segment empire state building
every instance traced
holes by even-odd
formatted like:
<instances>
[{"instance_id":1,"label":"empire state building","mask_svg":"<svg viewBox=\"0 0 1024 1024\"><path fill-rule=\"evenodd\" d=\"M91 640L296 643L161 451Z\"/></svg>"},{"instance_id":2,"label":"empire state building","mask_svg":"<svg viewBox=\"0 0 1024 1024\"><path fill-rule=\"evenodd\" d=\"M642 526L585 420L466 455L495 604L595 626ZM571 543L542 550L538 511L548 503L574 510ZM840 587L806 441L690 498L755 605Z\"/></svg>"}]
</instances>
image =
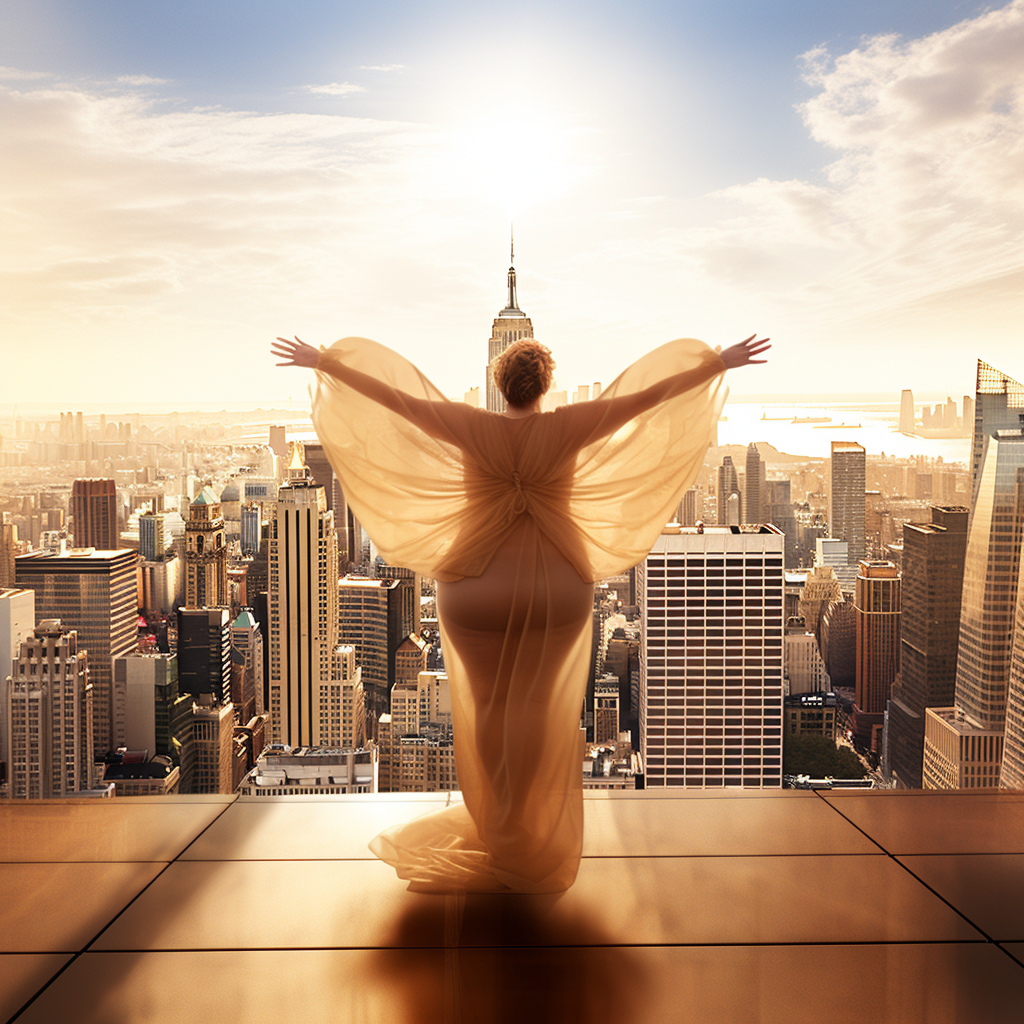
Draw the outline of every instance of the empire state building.
<instances>
[{"instance_id":1,"label":"empire state building","mask_svg":"<svg viewBox=\"0 0 1024 1024\"><path fill-rule=\"evenodd\" d=\"M492 369L494 361L513 342L523 338L533 338L533 330L531 320L518 308L516 292L516 273L513 265L508 270L508 294L507 305L493 322L492 333L488 345L488 364L486 370L486 407L489 411L504 412L506 405L505 399L494 383Z\"/></svg>"}]
</instances>

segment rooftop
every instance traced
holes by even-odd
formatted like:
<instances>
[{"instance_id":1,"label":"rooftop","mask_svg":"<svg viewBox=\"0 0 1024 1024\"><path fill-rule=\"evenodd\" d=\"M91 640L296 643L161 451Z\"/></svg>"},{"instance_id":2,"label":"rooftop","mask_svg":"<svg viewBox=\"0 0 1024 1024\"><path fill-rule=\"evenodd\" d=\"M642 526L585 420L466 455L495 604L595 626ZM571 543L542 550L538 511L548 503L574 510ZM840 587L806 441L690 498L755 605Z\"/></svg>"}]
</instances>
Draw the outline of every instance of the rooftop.
<instances>
[{"instance_id":1,"label":"rooftop","mask_svg":"<svg viewBox=\"0 0 1024 1024\"><path fill-rule=\"evenodd\" d=\"M366 841L387 826L445 805L447 794L262 798L208 796L52 801L0 805L0 1016L23 1022L241 1021L253 1020L622 1022L899 1022L1016 1024L1024 998L1024 792L706 791L588 792L584 854L577 883L562 896L436 896L413 893L366 850Z\"/></svg>"}]
</instances>

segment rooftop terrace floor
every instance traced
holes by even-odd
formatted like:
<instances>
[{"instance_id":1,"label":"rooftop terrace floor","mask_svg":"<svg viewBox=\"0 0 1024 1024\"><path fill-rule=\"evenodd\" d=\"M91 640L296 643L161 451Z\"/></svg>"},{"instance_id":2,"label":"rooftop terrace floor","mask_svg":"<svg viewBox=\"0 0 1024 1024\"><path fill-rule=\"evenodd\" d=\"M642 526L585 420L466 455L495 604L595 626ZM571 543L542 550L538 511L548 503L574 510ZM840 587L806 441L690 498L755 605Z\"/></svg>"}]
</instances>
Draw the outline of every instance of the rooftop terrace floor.
<instances>
[{"instance_id":1,"label":"rooftop terrace floor","mask_svg":"<svg viewBox=\"0 0 1024 1024\"><path fill-rule=\"evenodd\" d=\"M651 791L587 794L584 857L576 885L561 896L436 896L413 893L365 848L378 830L445 804L446 795L270 798L200 797L145 798L0 805L0 1014L22 1022L217 1022L244 1021L491 1022L787 1022L1014 1022L1024 1020L1024 792L976 793Z\"/></svg>"}]
</instances>

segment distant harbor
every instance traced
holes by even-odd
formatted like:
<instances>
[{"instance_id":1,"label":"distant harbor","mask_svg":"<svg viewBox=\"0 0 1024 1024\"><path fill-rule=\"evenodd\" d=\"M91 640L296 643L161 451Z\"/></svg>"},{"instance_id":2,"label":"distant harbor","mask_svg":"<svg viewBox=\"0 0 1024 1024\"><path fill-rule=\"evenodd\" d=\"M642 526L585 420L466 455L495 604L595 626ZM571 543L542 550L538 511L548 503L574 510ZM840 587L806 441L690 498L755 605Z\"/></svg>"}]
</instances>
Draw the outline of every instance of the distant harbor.
<instances>
[{"instance_id":1,"label":"distant harbor","mask_svg":"<svg viewBox=\"0 0 1024 1024\"><path fill-rule=\"evenodd\" d=\"M869 454L878 455L883 453L903 458L920 455L949 462L968 463L970 453L970 439L945 428L915 426L915 434L900 431L900 402L895 394L891 401L865 400L843 400L841 396L828 396L828 400L792 400L780 402L729 400L723 411L726 415L718 423L718 444L723 445L766 442L781 452L813 458L829 458L833 440L855 441L865 446Z\"/></svg>"}]
</instances>

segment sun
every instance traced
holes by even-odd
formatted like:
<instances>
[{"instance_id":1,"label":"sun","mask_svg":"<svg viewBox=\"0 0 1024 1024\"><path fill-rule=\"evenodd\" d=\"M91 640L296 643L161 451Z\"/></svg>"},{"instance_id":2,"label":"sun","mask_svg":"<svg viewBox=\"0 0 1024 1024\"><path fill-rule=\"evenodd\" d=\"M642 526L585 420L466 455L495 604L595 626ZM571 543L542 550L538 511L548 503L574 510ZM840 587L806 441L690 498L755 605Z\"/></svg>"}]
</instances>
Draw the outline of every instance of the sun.
<instances>
[{"instance_id":1,"label":"sun","mask_svg":"<svg viewBox=\"0 0 1024 1024\"><path fill-rule=\"evenodd\" d=\"M509 109L472 120L452 129L443 164L444 172L450 184L462 194L495 207L510 218L534 206L560 198L590 172L580 152L581 129L556 124L541 113Z\"/></svg>"}]
</instances>

